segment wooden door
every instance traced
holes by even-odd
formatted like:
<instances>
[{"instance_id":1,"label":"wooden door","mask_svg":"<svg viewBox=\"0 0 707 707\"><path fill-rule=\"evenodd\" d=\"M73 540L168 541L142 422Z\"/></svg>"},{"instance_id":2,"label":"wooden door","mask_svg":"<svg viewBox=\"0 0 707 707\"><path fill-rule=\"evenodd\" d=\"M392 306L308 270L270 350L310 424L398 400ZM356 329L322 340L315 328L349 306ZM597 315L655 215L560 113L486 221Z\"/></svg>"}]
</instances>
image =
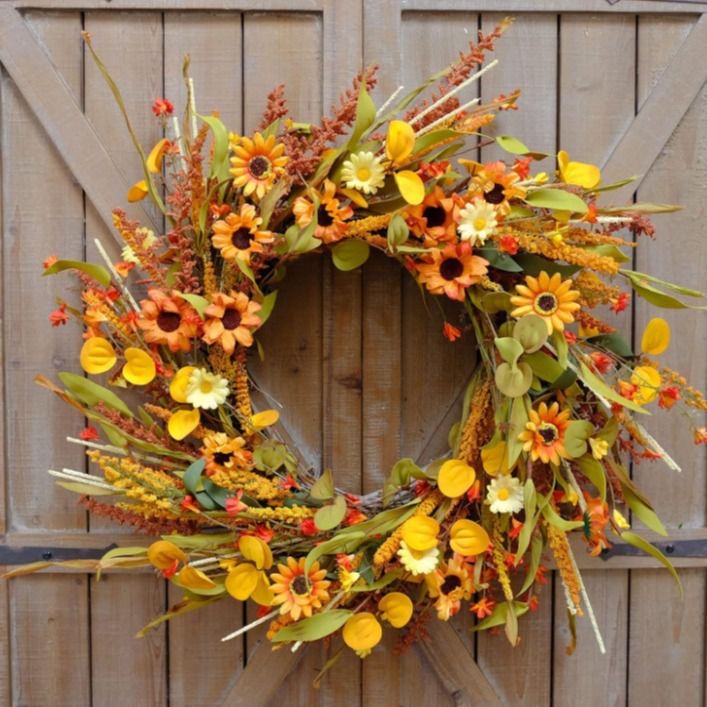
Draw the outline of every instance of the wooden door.
<instances>
[{"instance_id":1,"label":"wooden door","mask_svg":"<svg viewBox=\"0 0 707 707\"><path fill-rule=\"evenodd\" d=\"M519 136L535 149L554 152L559 144L579 159L603 161L607 179L641 173L636 199L682 203L686 210L658 222L658 240L643 247L636 267L697 286L705 282L707 169L707 3L646 0L339 0L0 0L3 312L4 498L3 558L20 551L24 558L107 546L119 530L88 517L45 474L46 467L83 465L80 450L64 441L83 424L31 383L35 373L75 368L78 346L71 332L49 330L46 319L62 283L38 277L47 254L90 259L94 236L110 244L110 208L121 204L137 170L118 112L79 39L80 30L88 30L121 87L144 144L160 137L148 107L158 94L181 101L181 54L190 52L200 109L215 110L237 131L255 127L268 89L285 81L292 112L305 120L318 118L363 64L381 63L380 101L401 83L410 86L448 61L477 32L511 12L518 21L499 43L500 66L480 81L482 97L523 87L522 110L501 118L497 131ZM502 636L470 635L471 617L431 627L432 640L397 658L386 644L363 662L347 654L315 690L311 680L327 658L325 648L272 652L257 633L225 645L218 638L248 618L227 601L176 621L137 642L133 633L177 596L151 575L110 574L99 583L80 573L56 572L0 583L0 701L16 705L457 705L700 705L705 699L705 603L707 558L681 556L681 541L706 541L705 455L693 447L678 419L656 415L653 427L685 470L679 476L655 464L634 472L674 531L676 564L681 566L686 599L681 603L668 576L647 558L617 555L606 561L579 557L608 650L600 656L587 622L580 622L578 652L567 658L561 586L553 580L521 627L522 644L511 650ZM434 308L427 312L415 288L394 263L375 257L359 272L340 273L315 256L290 271L265 340L266 360L255 372L260 387L285 406L283 424L313 465L333 468L339 484L354 491L375 490L399 455L428 459L444 448L450 418L456 417L456 395L475 363L474 351L464 340L451 345L439 336L442 319ZM706 319L693 312L668 313L677 341L665 361L705 388ZM624 332L641 331L648 313L638 302ZM155 219L135 208L134 216Z\"/></svg>"}]
</instances>

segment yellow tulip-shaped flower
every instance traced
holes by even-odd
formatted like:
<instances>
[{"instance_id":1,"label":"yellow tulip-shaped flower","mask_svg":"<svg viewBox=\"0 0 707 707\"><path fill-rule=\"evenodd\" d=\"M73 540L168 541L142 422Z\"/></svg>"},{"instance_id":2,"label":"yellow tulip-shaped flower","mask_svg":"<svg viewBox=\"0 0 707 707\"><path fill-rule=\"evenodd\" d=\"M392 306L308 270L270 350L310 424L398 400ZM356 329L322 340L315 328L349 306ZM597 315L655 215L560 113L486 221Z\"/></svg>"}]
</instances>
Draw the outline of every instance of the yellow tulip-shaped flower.
<instances>
[{"instance_id":1,"label":"yellow tulip-shaped flower","mask_svg":"<svg viewBox=\"0 0 707 707\"><path fill-rule=\"evenodd\" d=\"M80 354L80 363L85 372L92 374L99 374L107 372L115 365L117 358L115 351L110 341L101 337L90 337L83 345Z\"/></svg>"},{"instance_id":2,"label":"yellow tulip-shaped flower","mask_svg":"<svg viewBox=\"0 0 707 707\"><path fill-rule=\"evenodd\" d=\"M386 139L386 155L388 159L396 165L401 164L410 156L413 150L415 142L415 134L413 128L406 121L394 120L390 122Z\"/></svg>"},{"instance_id":3,"label":"yellow tulip-shaped flower","mask_svg":"<svg viewBox=\"0 0 707 707\"><path fill-rule=\"evenodd\" d=\"M146 180L140 180L132 185L129 190L127 196L128 202L133 203L141 200L145 198L149 192L149 189Z\"/></svg>"},{"instance_id":4,"label":"yellow tulip-shaped flower","mask_svg":"<svg viewBox=\"0 0 707 707\"><path fill-rule=\"evenodd\" d=\"M395 628L402 628L409 622L413 612L413 604L411 600L407 595L400 592L390 592L380 599L378 604L378 608L381 613L381 618L389 622Z\"/></svg>"},{"instance_id":5,"label":"yellow tulip-shaped flower","mask_svg":"<svg viewBox=\"0 0 707 707\"><path fill-rule=\"evenodd\" d=\"M170 384L170 394L173 400L179 403L186 403L187 388L191 374L197 369L193 366L184 366L178 370Z\"/></svg>"},{"instance_id":6,"label":"yellow tulip-shaped flower","mask_svg":"<svg viewBox=\"0 0 707 707\"><path fill-rule=\"evenodd\" d=\"M382 637L382 627L373 614L369 612L362 612L354 615L345 622L343 630L343 641L362 658L366 657L380 641Z\"/></svg>"},{"instance_id":7,"label":"yellow tulip-shaped flower","mask_svg":"<svg viewBox=\"0 0 707 707\"><path fill-rule=\"evenodd\" d=\"M158 569L166 569L172 565L175 561L180 562L186 562L187 556L181 549L171 542L163 540L159 540L151 544L148 549L147 554L148 559L151 564Z\"/></svg>"},{"instance_id":8,"label":"yellow tulip-shaped flower","mask_svg":"<svg viewBox=\"0 0 707 707\"><path fill-rule=\"evenodd\" d=\"M449 498L457 498L463 495L472 485L476 478L475 470L470 466L464 462L458 459L450 459L444 463L440 469L437 481L439 490Z\"/></svg>"},{"instance_id":9,"label":"yellow tulip-shaped flower","mask_svg":"<svg viewBox=\"0 0 707 707\"><path fill-rule=\"evenodd\" d=\"M156 366L154 360L149 354L142 350L137 348L129 347L124 352L126 363L122 370L123 377L129 382L135 385L147 385L156 377Z\"/></svg>"},{"instance_id":10,"label":"yellow tulip-shaped flower","mask_svg":"<svg viewBox=\"0 0 707 707\"><path fill-rule=\"evenodd\" d=\"M450 534L450 545L454 551L464 556L474 556L484 553L491 543L490 538L486 530L479 524L467 519L459 519L452 526Z\"/></svg>"},{"instance_id":11,"label":"yellow tulip-shaped flower","mask_svg":"<svg viewBox=\"0 0 707 707\"><path fill-rule=\"evenodd\" d=\"M188 436L199 425L200 419L200 413L198 409L192 409L188 410L177 410L171 415L168 421L168 432L173 439L180 441Z\"/></svg>"},{"instance_id":12,"label":"yellow tulip-shaped flower","mask_svg":"<svg viewBox=\"0 0 707 707\"><path fill-rule=\"evenodd\" d=\"M637 390L633 397L633 401L639 405L645 405L650 403L657 397L661 383L661 377L658 371L652 366L638 366L634 370L630 380L633 385L637 386Z\"/></svg>"},{"instance_id":13,"label":"yellow tulip-shaped flower","mask_svg":"<svg viewBox=\"0 0 707 707\"><path fill-rule=\"evenodd\" d=\"M440 530L439 523L434 519L430 517L420 515L409 518L402 526L402 538L408 547L417 552L424 552L433 548L437 545L437 536Z\"/></svg>"},{"instance_id":14,"label":"yellow tulip-shaped flower","mask_svg":"<svg viewBox=\"0 0 707 707\"><path fill-rule=\"evenodd\" d=\"M671 335L670 327L667 321L661 318L653 318L648 323L644 331L641 342L641 348L644 353L651 355L660 355L667 349L670 343Z\"/></svg>"},{"instance_id":15,"label":"yellow tulip-shaped flower","mask_svg":"<svg viewBox=\"0 0 707 707\"><path fill-rule=\"evenodd\" d=\"M589 190L598 186L601 180L601 172L597 166L590 164L570 161L568 153L562 149L557 155L558 165L561 180L565 183L580 186L585 189Z\"/></svg>"},{"instance_id":16,"label":"yellow tulip-shaped flower","mask_svg":"<svg viewBox=\"0 0 707 707\"><path fill-rule=\"evenodd\" d=\"M196 590L207 590L215 588L216 584L205 573L198 569L187 565L178 573L174 579L176 584L187 589Z\"/></svg>"},{"instance_id":17,"label":"yellow tulip-shaped flower","mask_svg":"<svg viewBox=\"0 0 707 707\"><path fill-rule=\"evenodd\" d=\"M239 550L244 559L249 561L237 565L230 570L225 583L226 589L231 596L241 601L252 599L257 603L264 606L271 606L273 599L273 595L270 589L270 582L264 570L271 569L273 562L272 553L268 545L259 538L252 536L243 536L239 539L238 546Z\"/></svg>"}]
</instances>

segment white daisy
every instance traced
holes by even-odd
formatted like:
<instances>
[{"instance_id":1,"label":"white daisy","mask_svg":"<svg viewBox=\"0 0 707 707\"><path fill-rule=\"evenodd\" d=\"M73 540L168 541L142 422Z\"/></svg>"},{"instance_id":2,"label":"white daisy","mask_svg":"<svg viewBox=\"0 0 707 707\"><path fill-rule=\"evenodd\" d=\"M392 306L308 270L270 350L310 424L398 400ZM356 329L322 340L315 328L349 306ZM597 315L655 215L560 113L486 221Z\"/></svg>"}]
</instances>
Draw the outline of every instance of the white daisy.
<instances>
[{"instance_id":1,"label":"white daisy","mask_svg":"<svg viewBox=\"0 0 707 707\"><path fill-rule=\"evenodd\" d=\"M487 489L486 503L490 504L490 511L493 513L516 513L523 509L524 501L523 489L518 478L507 475L505 476L500 476L492 480Z\"/></svg>"},{"instance_id":2,"label":"white daisy","mask_svg":"<svg viewBox=\"0 0 707 707\"><path fill-rule=\"evenodd\" d=\"M483 245L489 236L493 234L498 224L496 208L493 205L483 200L477 200L466 205L459 213L460 221L458 225L458 231L461 239L468 242L473 246L478 244Z\"/></svg>"},{"instance_id":3,"label":"white daisy","mask_svg":"<svg viewBox=\"0 0 707 707\"><path fill-rule=\"evenodd\" d=\"M384 184L385 176L381 158L376 156L371 152L362 152L355 154L351 154L349 159L343 163L341 177L347 188L355 189L367 194L374 194Z\"/></svg>"},{"instance_id":4,"label":"white daisy","mask_svg":"<svg viewBox=\"0 0 707 707\"><path fill-rule=\"evenodd\" d=\"M207 409L215 409L226 401L229 394L228 380L223 378L204 369L198 368L190 374L186 388L186 401L196 408Z\"/></svg>"},{"instance_id":5,"label":"white daisy","mask_svg":"<svg viewBox=\"0 0 707 707\"><path fill-rule=\"evenodd\" d=\"M438 562L439 550L437 546L425 551L418 552L408 547L404 540L400 544L400 548L397 553L402 565L414 576L428 574L432 572L436 569Z\"/></svg>"}]
</instances>

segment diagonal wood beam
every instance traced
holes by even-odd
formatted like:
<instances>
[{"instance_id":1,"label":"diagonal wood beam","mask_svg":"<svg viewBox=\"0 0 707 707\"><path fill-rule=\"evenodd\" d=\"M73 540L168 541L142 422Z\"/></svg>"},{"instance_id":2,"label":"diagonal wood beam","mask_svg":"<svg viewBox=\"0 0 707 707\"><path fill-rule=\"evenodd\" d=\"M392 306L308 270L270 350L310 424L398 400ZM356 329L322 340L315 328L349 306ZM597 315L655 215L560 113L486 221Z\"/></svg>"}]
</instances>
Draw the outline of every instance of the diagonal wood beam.
<instances>
[{"instance_id":1,"label":"diagonal wood beam","mask_svg":"<svg viewBox=\"0 0 707 707\"><path fill-rule=\"evenodd\" d=\"M663 73L634 119L607 160L603 168L608 183L626 175L640 175L638 180L628 187L632 192L637 189L701 89L707 79L707 14L702 14Z\"/></svg>"},{"instance_id":2,"label":"diagonal wood beam","mask_svg":"<svg viewBox=\"0 0 707 707\"><path fill-rule=\"evenodd\" d=\"M458 707L502 707L502 702L492 686L470 654L466 646L450 623L432 619L426 626L429 636L427 640L419 641L414 645L434 670L445 689Z\"/></svg>"},{"instance_id":3,"label":"diagonal wood beam","mask_svg":"<svg viewBox=\"0 0 707 707\"><path fill-rule=\"evenodd\" d=\"M111 234L118 240L113 228L111 214L113 208L124 204L129 186L76 101L70 89L17 9L0 2L0 61L14 82L68 167L83 189ZM157 230L146 211L140 205L131 205L126 210L129 216Z\"/></svg>"}]
</instances>

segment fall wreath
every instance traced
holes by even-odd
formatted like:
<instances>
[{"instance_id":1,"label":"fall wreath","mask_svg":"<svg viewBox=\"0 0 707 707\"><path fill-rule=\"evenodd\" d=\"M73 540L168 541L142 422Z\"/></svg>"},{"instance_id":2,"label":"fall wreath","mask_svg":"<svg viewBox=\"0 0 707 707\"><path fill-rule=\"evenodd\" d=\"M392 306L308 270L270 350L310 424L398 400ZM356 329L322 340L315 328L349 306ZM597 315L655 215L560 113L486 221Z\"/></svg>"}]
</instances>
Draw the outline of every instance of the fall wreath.
<instances>
[{"instance_id":1,"label":"fall wreath","mask_svg":"<svg viewBox=\"0 0 707 707\"><path fill-rule=\"evenodd\" d=\"M538 605L537 589L551 557L562 581L570 620L585 612L599 634L569 538L574 533L597 555L617 536L659 559L677 577L667 559L629 527L627 510L657 532L665 532L659 518L629 477L625 460L659 459L677 466L639 422L653 404L684 411L698 443L705 443L704 397L656 359L669 345L670 326L660 317L649 322L637 352L591 310L601 304L619 314L630 302L624 286L658 306L682 307L704 295L623 267L640 237L654 232L647 215L670 207L637 203L622 207L601 205L606 193L629 182L603 184L597 166L531 151L518 139L486 133L497 112L516 108L517 94L460 104L458 93L495 65L483 63L508 21L461 53L458 61L406 95L396 92L378 109L370 97L376 71L364 71L319 126L291 120L281 86L272 91L258 132L234 135L217 116L198 114L190 79L184 121L175 118L171 102L158 98L152 107L167 135L146 155L127 120L145 175L129 190L129 202L149 196L165 217L165 233L156 233L115 210L113 224L125 243L120 262L112 262L99 242L102 265L47 258L45 275L73 269L82 285L80 305L61 300L49 320L58 327L74 316L84 328L80 363L86 375L60 373L61 388L41 376L38 380L90 420L74 441L83 444L101 476L68 469L50 471L60 485L78 493L88 509L156 537L148 547L120 547L82 566L99 570L150 565L184 591L183 601L142 629L218 601L251 601L259 606L258 620L223 637L225 641L267 621L274 646L333 638L365 657L380 642L384 626L399 632L401 648L423 635L427 619L447 620L465 607L477 616L476 631L502 625L511 644L518 641L518 618ZM440 337L474 336L480 355L445 456L422 468L406 458L394 465L383 490L361 497L337 489L332 474L308 468L278 434L278 411L253 408L247 357L257 351L257 332L269 320L287 264L313 250L330 254L336 268L349 271L363 264L373 248L399 261L425 294L457 302L459 318L443 324ZM509 154L508 160L483 163L456 156L472 140L481 146L494 142ZM85 36L85 40L125 115L119 91ZM142 403L134 409L120 395L126 388L137 390ZM49 562L18 568L14 574L40 570Z\"/></svg>"}]
</instances>

